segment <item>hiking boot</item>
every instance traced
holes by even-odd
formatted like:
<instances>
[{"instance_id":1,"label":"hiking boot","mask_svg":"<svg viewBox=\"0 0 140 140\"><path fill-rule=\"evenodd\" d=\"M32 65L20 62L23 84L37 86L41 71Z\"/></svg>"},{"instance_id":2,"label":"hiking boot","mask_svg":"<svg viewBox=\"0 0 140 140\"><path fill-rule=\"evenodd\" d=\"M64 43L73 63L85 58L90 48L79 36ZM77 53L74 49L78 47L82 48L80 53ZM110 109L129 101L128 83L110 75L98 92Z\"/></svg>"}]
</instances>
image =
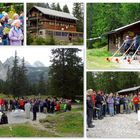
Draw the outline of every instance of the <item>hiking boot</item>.
<instances>
[{"instance_id":1,"label":"hiking boot","mask_svg":"<svg viewBox=\"0 0 140 140\"><path fill-rule=\"evenodd\" d=\"M94 125L89 125L88 128L94 128L96 126Z\"/></svg>"}]
</instances>

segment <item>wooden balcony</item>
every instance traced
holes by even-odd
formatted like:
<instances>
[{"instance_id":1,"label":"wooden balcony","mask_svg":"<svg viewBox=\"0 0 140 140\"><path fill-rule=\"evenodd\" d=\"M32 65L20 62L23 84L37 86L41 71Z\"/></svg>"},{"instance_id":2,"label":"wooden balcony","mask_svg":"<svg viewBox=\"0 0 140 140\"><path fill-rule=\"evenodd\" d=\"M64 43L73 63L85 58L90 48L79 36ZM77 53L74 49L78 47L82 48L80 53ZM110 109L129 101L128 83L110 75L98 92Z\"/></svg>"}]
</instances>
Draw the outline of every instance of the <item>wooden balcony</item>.
<instances>
[{"instance_id":1,"label":"wooden balcony","mask_svg":"<svg viewBox=\"0 0 140 140\"><path fill-rule=\"evenodd\" d=\"M28 26L30 25L27 26L28 30L35 30L40 29L41 25L35 26Z\"/></svg>"},{"instance_id":2,"label":"wooden balcony","mask_svg":"<svg viewBox=\"0 0 140 140\"><path fill-rule=\"evenodd\" d=\"M37 20L43 18L39 16L40 17L28 17L28 20Z\"/></svg>"}]
</instances>

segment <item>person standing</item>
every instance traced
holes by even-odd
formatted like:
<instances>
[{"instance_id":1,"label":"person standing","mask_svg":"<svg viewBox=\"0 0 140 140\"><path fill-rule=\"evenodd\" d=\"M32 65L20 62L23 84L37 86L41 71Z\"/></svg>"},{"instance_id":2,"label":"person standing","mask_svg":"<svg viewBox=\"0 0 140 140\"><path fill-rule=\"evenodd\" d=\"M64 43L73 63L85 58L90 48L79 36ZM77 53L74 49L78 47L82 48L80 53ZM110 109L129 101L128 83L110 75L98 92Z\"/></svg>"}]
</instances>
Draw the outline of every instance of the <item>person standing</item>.
<instances>
[{"instance_id":1,"label":"person standing","mask_svg":"<svg viewBox=\"0 0 140 140\"><path fill-rule=\"evenodd\" d=\"M57 101L56 107L56 111L60 111L60 106L61 102Z\"/></svg>"},{"instance_id":2,"label":"person standing","mask_svg":"<svg viewBox=\"0 0 140 140\"><path fill-rule=\"evenodd\" d=\"M110 94L107 100L109 109L110 116L114 116L114 102L113 93L110 93Z\"/></svg>"},{"instance_id":3,"label":"person standing","mask_svg":"<svg viewBox=\"0 0 140 140\"><path fill-rule=\"evenodd\" d=\"M98 91L96 98L96 106L98 109L97 113L98 115L98 119L101 119L99 120L103 119L102 114L102 105L103 99L101 95L101 91Z\"/></svg>"},{"instance_id":4,"label":"person standing","mask_svg":"<svg viewBox=\"0 0 140 140\"><path fill-rule=\"evenodd\" d=\"M29 101L28 100L24 107L25 108L26 118L29 119L30 117L30 115L31 105Z\"/></svg>"},{"instance_id":5,"label":"person standing","mask_svg":"<svg viewBox=\"0 0 140 140\"><path fill-rule=\"evenodd\" d=\"M115 98L115 103L114 101L115 104L116 112L114 113L119 114L120 112L120 98L118 94L117 94Z\"/></svg>"},{"instance_id":6,"label":"person standing","mask_svg":"<svg viewBox=\"0 0 140 140\"><path fill-rule=\"evenodd\" d=\"M134 38L134 50L135 52L138 48L140 44L140 35L136 35ZM140 52L140 49L139 50Z\"/></svg>"},{"instance_id":7,"label":"person standing","mask_svg":"<svg viewBox=\"0 0 140 140\"><path fill-rule=\"evenodd\" d=\"M50 106L51 105L50 107L51 113L54 113L56 104L55 99L52 99Z\"/></svg>"},{"instance_id":8,"label":"person standing","mask_svg":"<svg viewBox=\"0 0 140 140\"><path fill-rule=\"evenodd\" d=\"M36 101L35 101L33 105L33 120L34 122L37 118L38 105Z\"/></svg>"},{"instance_id":9,"label":"person standing","mask_svg":"<svg viewBox=\"0 0 140 140\"><path fill-rule=\"evenodd\" d=\"M88 128L92 128L95 126L93 125L92 124L93 112L94 104L92 100L91 93L92 95L93 90L91 89L90 88L87 92L87 122Z\"/></svg>"},{"instance_id":10,"label":"person standing","mask_svg":"<svg viewBox=\"0 0 140 140\"><path fill-rule=\"evenodd\" d=\"M101 94L103 99L102 104L102 114L104 118L106 115L106 97L103 91Z\"/></svg>"},{"instance_id":11,"label":"person standing","mask_svg":"<svg viewBox=\"0 0 140 140\"><path fill-rule=\"evenodd\" d=\"M123 114L124 112L124 98L121 94L120 96L120 113Z\"/></svg>"},{"instance_id":12,"label":"person standing","mask_svg":"<svg viewBox=\"0 0 140 140\"><path fill-rule=\"evenodd\" d=\"M130 113L130 108L129 103L130 105L130 100L129 96L125 95L125 101L124 99L125 103L125 110L126 114Z\"/></svg>"},{"instance_id":13,"label":"person standing","mask_svg":"<svg viewBox=\"0 0 140 140\"><path fill-rule=\"evenodd\" d=\"M23 110L24 110L24 106L25 104L23 99L21 98L19 101L19 108Z\"/></svg>"},{"instance_id":14,"label":"person standing","mask_svg":"<svg viewBox=\"0 0 140 140\"><path fill-rule=\"evenodd\" d=\"M127 36L126 35L126 39L124 41L124 47L123 45L124 48L125 53L131 45L133 41L131 37ZM129 54L129 51L126 53Z\"/></svg>"},{"instance_id":15,"label":"person standing","mask_svg":"<svg viewBox=\"0 0 140 140\"><path fill-rule=\"evenodd\" d=\"M47 112L50 113L50 110L51 102L49 97L46 101L47 105Z\"/></svg>"},{"instance_id":16,"label":"person standing","mask_svg":"<svg viewBox=\"0 0 140 140\"><path fill-rule=\"evenodd\" d=\"M93 91L91 96L92 100L92 101L95 107L96 101L96 93L97 92ZM96 120L97 118L96 113L96 109L94 107L93 112L93 120Z\"/></svg>"},{"instance_id":17,"label":"person standing","mask_svg":"<svg viewBox=\"0 0 140 140\"><path fill-rule=\"evenodd\" d=\"M139 99L137 95L138 94L135 94L133 100L133 101L135 108L135 109L136 114L139 108Z\"/></svg>"},{"instance_id":18,"label":"person standing","mask_svg":"<svg viewBox=\"0 0 140 140\"><path fill-rule=\"evenodd\" d=\"M8 124L8 119L7 115L3 112L1 117L1 121L0 124Z\"/></svg>"},{"instance_id":19,"label":"person standing","mask_svg":"<svg viewBox=\"0 0 140 140\"><path fill-rule=\"evenodd\" d=\"M3 45L3 33L4 25L3 27L4 19L4 15L2 14L0 14L0 45Z\"/></svg>"},{"instance_id":20,"label":"person standing","mask_svg":"<svg viewBox=\"0 0 140 140\"><path fill-rule=\"evenodd\" d=\"M12 24L13 26L10 30L9 34L10 44L10 45L21 46L22 45L22 41L24 37L22 32L21 27L20 29L21 24L20 20L15 20Z\"/></svg>"}]
</instances>

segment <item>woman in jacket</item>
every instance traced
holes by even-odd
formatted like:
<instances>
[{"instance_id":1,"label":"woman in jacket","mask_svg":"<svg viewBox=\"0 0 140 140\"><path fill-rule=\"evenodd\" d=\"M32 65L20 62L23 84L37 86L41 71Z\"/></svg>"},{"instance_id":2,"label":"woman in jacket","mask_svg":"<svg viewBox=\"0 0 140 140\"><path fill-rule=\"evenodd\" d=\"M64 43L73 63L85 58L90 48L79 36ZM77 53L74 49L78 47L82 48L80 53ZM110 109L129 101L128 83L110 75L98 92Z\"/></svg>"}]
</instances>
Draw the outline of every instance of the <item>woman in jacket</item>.
<instances>
[{"instance_id":1,"label":"woman in jacket","mask_svg":"<svg viewBox=\"0 0 140 140\"><path fill-rule=\"evenodd\" d=\"M114 102L113 93L110 93L110 94L107 100L109 109L110 116L114 116Z\"/></svg>"},{"instance_id":2,"label":"woman in jacket","mask_svg":"<svg viewBox=\"0 0 140 140\"><path fill-rule=\"evenodd\" d=\"M12 24L13 26L10 31L9 33L10 45L17 46L21 46L22 45L22 41L24 37L23 38L23 34L22 31L20 27L21 23L20 20L15 20Z\"/></svg>"}]
</instances>

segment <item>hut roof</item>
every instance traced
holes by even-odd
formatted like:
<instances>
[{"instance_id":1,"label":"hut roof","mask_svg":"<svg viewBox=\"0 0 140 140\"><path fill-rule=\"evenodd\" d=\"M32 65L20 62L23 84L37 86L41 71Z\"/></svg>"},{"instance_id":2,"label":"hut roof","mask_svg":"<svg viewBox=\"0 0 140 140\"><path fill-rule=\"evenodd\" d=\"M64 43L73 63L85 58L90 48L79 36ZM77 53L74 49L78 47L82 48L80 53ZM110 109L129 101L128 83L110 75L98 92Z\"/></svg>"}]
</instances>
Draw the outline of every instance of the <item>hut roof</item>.
<instances>
[{"instance_id":1,"label":"hut roof","mask_svg":"<svg viewBox=\"0 0 140 140\"><path fill-rule=\"evenodd\" d=\"M120 90L121 91L117 91L117 93L121 93L128 92L135 91L140 88L140 86L136 86L136 87L129 88Z\"/></svg>"},{"instance_id":2,"label":"hut roof","mask_svg":"<svg viewBox=\"0 0 140 140\"><path fill-rule=\"evenodd\" d=\"M104 34L112 34L118 32L119 32L126 29L134 26L140 24L140 19L139 21L126 25L119 28L118 28Z\"/></svg>"},{"instance_id":3,"label":"hut roof","mask_svg":"<svg viewBox=\"0 0 140 140\"><path fill-rule=\"evenodd\" d=\"M76 18L72 15L71 14L59 11L46 8L36 6L32 7L37 9L42 13L46 15L49 15L58 17L70 19L77 20L79 19ZM32 8L31 7L31 9L32 9Z\"/></svg>"}]
</instances>

